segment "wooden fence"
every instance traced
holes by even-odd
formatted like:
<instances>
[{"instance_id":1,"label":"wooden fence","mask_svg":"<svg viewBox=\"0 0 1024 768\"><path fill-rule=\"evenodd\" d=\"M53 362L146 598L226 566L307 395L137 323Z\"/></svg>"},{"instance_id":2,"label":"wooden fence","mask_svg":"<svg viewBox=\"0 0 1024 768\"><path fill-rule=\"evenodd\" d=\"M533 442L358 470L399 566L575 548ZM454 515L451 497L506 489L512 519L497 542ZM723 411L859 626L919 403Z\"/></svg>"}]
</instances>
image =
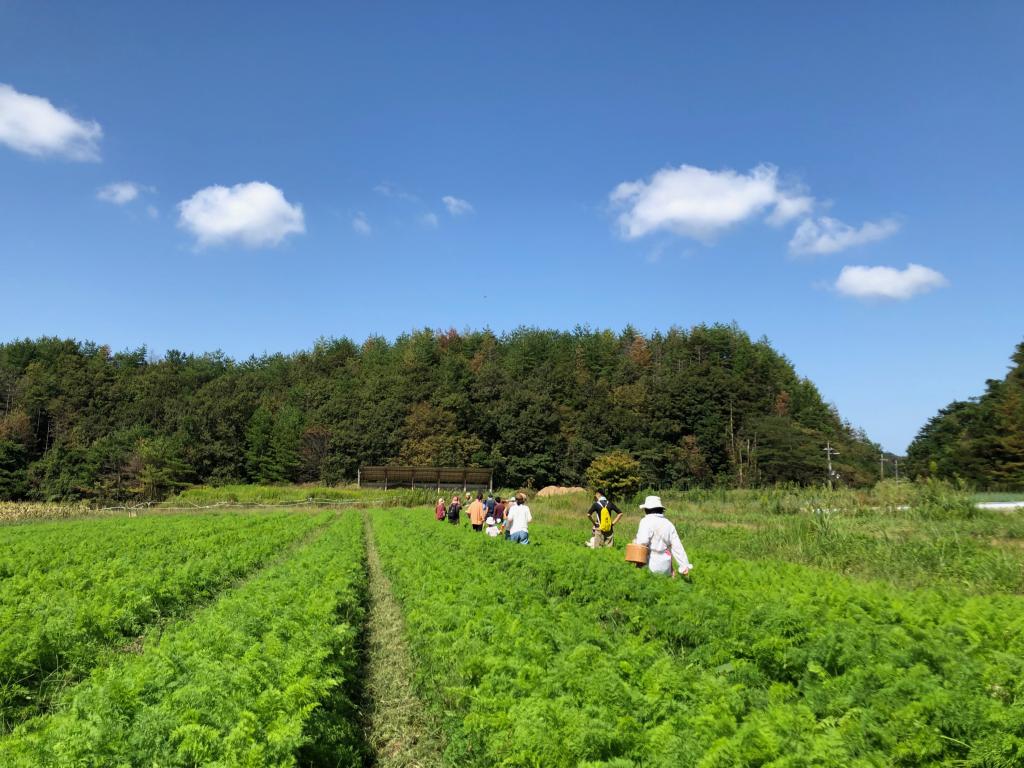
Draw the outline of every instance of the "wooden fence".
<instances>
[{"instance_id":1,"label":"wooden fence","mask_svg":"<svg viewBox=\"0 0 1024 768\"><path fill-rule=\"evenodd\" d=\"M402 487L417 488L460 488L464 491L472 489L493 491L493 468L465 467L393 466L365 466L358 469L358 487L381 487L385 489Z\"/></svg>"}]
</instances>

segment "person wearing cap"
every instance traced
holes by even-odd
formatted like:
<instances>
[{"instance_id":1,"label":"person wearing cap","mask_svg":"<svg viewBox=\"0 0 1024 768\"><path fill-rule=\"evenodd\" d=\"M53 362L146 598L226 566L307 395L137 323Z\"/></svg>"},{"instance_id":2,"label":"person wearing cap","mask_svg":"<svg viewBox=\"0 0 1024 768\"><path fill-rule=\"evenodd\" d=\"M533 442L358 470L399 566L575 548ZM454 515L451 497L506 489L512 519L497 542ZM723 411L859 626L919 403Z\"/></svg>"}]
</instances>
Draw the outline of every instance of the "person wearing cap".
<instances>
[{"instance_id":1,"label":"person wearing cap","mask_svg":"<svg viewBox=\"0 0 1024 768\"><path fill-rule=\"evenodd\" d=\"M595 496L595 501L587 511L587 515L592 523L592 546L596 548L613 546L614 526L619 522L623 513L614 503L609 501L601 491L596 491ZM615 513L615 517L607 521L606 528L602 528L602 513L606 509L608 515Z\"/></svg>"},{"instance_id":2,"label":"person wearing cap","mask_svg":"<svg viewBox=\"0 0 1024 768\"><path fill-rule=\"evenodd\" d=\"M525 502L525 494L519 493L515 496L516 504L507 512L506 527L511 541L523 544L529 544L528 524L532 521L532 515L529 507Z\"/></svg>"},{"instance_id":3,"label":"person wearing cap","mask_svg":"<svg viewBox=\"0 0 1024 768\"><path fill-rule=\"evenodd\" d=\"M647 496L640 508L645 514L639 525L634 543L649 547L648 567L650 572L675 576L672 564L673 558L678 565L678 572L687 577L693 567L689 560L673 523L664 516L665 509L659 496Z\"/></svg>"}]
</instances>

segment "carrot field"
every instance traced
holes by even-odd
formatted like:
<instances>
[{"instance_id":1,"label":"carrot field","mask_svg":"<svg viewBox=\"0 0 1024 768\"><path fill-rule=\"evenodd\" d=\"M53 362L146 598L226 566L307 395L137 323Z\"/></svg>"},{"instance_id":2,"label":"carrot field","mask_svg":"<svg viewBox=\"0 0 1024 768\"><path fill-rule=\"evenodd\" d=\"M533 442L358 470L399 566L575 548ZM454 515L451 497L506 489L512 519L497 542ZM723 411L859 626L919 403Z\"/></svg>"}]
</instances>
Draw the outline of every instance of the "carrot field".
<instances>
[{"instance_id":1,"label":"carrot field","mask_svg":"<svg viewBox=\"0 0 1024 768\"><path fill-rule=\"evenodd\" d=\"M589 534L582 497L535 500L530 546L520 546L435 521L429 508L260 510L34 522L0 526L0 764L15 766L373 765L526 766L1008 766L1024 765L1024 554L1017 517L867 506L861 500L833 496L824 508L808 497L784 503L748 495L675 498L673 516L696 568L692 581L658 578L624 564L622 548L639 520L631 510L617 531L617 548L594 551L582 546Z\"/></svg>"}]
</instances>

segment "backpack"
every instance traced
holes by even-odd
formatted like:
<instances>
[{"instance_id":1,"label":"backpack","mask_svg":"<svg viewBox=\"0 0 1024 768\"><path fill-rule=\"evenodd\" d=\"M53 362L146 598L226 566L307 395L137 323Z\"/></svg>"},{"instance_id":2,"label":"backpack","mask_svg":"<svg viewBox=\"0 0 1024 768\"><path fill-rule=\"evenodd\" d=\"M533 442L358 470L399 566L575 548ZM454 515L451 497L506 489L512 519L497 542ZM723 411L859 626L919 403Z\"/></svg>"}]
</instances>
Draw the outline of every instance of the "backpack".
<instances>
[{"instance_id":1,"label":"backpack","mask_svg":"<svg viewBox=\"0 0 1024 768\"><path fill-rule=\"evenodd\" d=\"M601 532L606 534L612 532L612 519L608 507L608 500L603 500L598 502L600 509L599 529Z\"/></svg>"},{"instance_id":2,"label":"backpack","mask_svg":"<svg viewBox=\"0 0 1024 768\"><path fill-rule=\"evenodd\" d=\"M448 509L447 515L449 520L458 520L459 516L460 509L460 505L456 503L452 503Z\"/></svg>"}]
</instances>

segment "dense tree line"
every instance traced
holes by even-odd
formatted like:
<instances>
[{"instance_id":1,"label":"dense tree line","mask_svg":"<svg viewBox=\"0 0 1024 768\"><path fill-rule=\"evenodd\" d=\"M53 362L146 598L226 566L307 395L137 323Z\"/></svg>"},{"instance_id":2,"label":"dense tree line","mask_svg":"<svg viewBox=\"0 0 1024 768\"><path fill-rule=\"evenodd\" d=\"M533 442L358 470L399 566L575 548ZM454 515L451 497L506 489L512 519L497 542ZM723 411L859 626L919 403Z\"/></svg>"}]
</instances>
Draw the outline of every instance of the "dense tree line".
<instances>
[{"instance_id":1,"label":"dense tree line","mask_svg":"<svg viewBox=\"0 0 1024 768\"><path fill-rule=\"evenodd\" d=\"M817 483L825 480L823 445L827 439L841 450L835 465L844 483L870 482L878 448L845 422L766 340L754 342L735 326L715 325L644 336L629 328L619 334L583 328L562 332L523 328L499 337L491 332L417 331L391 342L376 336L359 345L348 339L321 340L309 351L234 361L219 353L193 355L172 351L157 360L144 349L114 353L107 347L56 338L16 341L0 346L0 498L157 498L189 483L340 481L354 479L359 464L395 462L412 464L493 466L502 485L579 484L596 457L620 449L639 461L645 483L663 487L721 484Z\"/></svg>"},{"instance_id":2,"label":"dense tree line","mask_svg":"<svg viewBox=\"0 0 1024 768\"><path fill-rule=\"evenodd\" d=\"M1018 344L1011 358L1011 366L1004 379L987 381L985 391L981 396L967 401L956 401L945 407L922 428L908 450L909 469L915 474L950 480L962 480L980 487L1016 489L1024 488L1024 342Z\"/></svg>"}]
</instances>

